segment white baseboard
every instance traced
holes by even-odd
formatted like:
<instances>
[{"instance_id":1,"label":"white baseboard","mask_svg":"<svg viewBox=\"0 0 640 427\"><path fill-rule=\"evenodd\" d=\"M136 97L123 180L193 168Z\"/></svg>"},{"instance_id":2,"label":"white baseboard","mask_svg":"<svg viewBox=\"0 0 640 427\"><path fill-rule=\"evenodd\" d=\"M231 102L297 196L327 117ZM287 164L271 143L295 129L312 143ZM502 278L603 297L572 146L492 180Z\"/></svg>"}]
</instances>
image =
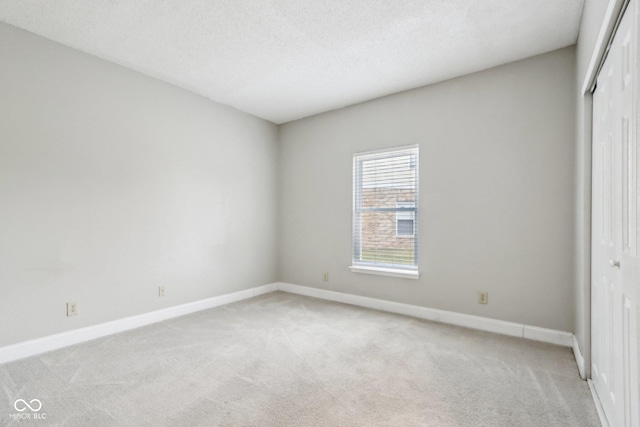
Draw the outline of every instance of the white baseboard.
<instances>
[{"instance_id":1,"label":"white baseboard","mask_svg":"<svg viewBox=\"0 0 640 427\"><path fill-rule=\"evenodd\" d=\"M567 347L572 347L574 335L572 333L549 329L526 325L523 325L523 338L539 341L555 344Z\"/></svg>"},{"instance_id":2,"label":"white baseboard","mask_svg":"<svg viewBox=\"0 0 640 427\"><path fill-rule=\"evenodd\" d=\"M591 379L588 379L587 381L591 392L602 427L610 427L600 400L594 385Z\"/></svg>"},{"instance_id":3,"label":"white baseboard","mask_svg":"<svg viewBox=\"0 0 640 427\"><path fill-rule=\"evenodd\" d=\"M54 350L109 335L133 329L176 317L250 298L277 290L400 314L438 322L501 334L546 342L575 348L573 352L577 355L573 334L516 323L401 303L320 289L285 283L273 283L249 289L121 319L6 346L0 348L0 364ZM581 375L584 371L584 361L580 362L576 356Z\"/></svg>"},{"instance_id":4,"label":"white baseboard","mask_svg":"<svg viewBox=\"0 0 640 427\"><path fill-rule=\"evenodd\" d=\"M278 290L278 285L273 283L219 296L180 305L121 319L27 341L4 347L0 347L0 364L50 351L113 334L137 328L165 320L250 298Z\"/></svg>"},{"instance_id":5,"label":"white baseboard","mask_svg":"<svg viewBox=\"0 0 640 427\"><path fill-rule=\"evenodd\" d=\"M365 297L286 283L278 283L278 289L281 291L313 297L396 313L459 326L545 342L569 347L573 345L573 333L536 327L522 324L430 308Z\"/></svg>"},{"instance_id":6,"label":"white baseboard","mask_svg":"<svg viewBox=\"0 0 640 427\"><path fill-rule=\"evenodd\" d=\"M587 379L586 376L585 365L584 358L581 352L577 339L574 334L572 341L572 348L574 355L579 371L580 377L585 380Z\"/></svg>"}]
</instances>

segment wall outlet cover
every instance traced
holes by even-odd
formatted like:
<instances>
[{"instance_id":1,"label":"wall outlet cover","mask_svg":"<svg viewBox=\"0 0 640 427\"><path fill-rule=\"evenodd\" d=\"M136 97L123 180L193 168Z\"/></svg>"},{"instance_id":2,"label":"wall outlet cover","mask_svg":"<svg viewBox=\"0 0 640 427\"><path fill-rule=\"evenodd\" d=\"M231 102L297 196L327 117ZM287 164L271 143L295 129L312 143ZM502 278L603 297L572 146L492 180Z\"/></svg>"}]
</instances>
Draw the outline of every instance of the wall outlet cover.
<instances>
[{"instance_id":1,"label":"wall outlet cover","mask_svg":"<svg viewBox=\"0 0 640 427\"><path fill-rule=\"evenodd\" d=\"M67 305L67 316L74 316L78 314L78 303L76 302L68 302Z\"/></svg>"},{"instance_id":2,"label":"wall outlet cover","mask_svg":"<svg viewBox=\"0 0 640 427\"><path fill-rule=\"evenodd\" d=\"M488 304L488 292L478 292L478 303L483 304Z\"/></svg>"}]
</instances>

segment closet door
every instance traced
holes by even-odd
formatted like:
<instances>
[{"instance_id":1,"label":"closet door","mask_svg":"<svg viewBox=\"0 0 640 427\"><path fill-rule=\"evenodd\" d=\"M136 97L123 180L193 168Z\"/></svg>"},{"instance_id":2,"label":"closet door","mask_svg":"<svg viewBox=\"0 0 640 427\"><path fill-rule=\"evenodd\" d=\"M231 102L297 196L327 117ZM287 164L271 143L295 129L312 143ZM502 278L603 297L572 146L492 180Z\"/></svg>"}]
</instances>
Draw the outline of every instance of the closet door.
<instances>
[{"instance_id":1,"label":"closet door","mask_svg":"<svg viewBox=\"0 0 640 427\"><path fill-rule=\"evenodd\" d=\"M606 60L598 78L593 107L592 254L592 379L610 426L638 426L637 363L635 307L635 289L638 283L637 230L637 197L636 102L635 89L637 85L635 25L635 1L628 8L621 22Z\"/></svg>"},{"instance_id":2,"label":"closet door","mask_svg":"<svg viewBox=\"0 0 640 427\"><path fill-rule=\"evenodd\" d=\"M611 425L617 425L612 422L616 409L616 402L620 400L617 394L615 364L616 332L619 327L616 323L615 307L616 292L620 274L616 264L618 256L615 240L615 192L614 152L615 142L614 129L615 103L613 87L616 73L615 62L610 54L599 76L593 103L593 139L592 222L593 226L592 237L592 379L605 413Z\"/></svg>"}]
</instances>

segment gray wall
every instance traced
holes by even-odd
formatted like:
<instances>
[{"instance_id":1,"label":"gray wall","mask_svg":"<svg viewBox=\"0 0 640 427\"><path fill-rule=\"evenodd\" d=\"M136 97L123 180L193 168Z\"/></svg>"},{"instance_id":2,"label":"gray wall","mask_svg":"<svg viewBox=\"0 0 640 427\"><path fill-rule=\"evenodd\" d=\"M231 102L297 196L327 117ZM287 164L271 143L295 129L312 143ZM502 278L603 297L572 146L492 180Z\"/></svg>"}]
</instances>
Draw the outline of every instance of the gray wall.
<instances>
[{"instance_id":1,"label":"gray wall","mask_svg":"<svg viewBox=\"0 0 640 427\"><path fill-rule=\"evenodd\" d=\"M158 81L0 23L0 339L0 346L277 281L276 241L277 165L277 126ZM72 300L79 302L79 316L66 318L65 303ZM167 297L158 298L158 285L166 286Z\"/></svg>"},{"instance_id":2,"label":"gray wall","mask_svg":"<svg viewBox=\"0 0 640 427\"><path fill-rule=\"evenodd\" d=\"M280 274L282 281L567 331L574 331L574 275L575 49L571 47L496 68L282 125L280 130L281 208ZM420 144L420 281L353 273L348 270L351 260L352 154L356 152L416 143ZM479 289L489 291L489 305L481 305L476 302ZM322 271L330 272L330 282L322 282Z\"/></svg>"}]
</instances>

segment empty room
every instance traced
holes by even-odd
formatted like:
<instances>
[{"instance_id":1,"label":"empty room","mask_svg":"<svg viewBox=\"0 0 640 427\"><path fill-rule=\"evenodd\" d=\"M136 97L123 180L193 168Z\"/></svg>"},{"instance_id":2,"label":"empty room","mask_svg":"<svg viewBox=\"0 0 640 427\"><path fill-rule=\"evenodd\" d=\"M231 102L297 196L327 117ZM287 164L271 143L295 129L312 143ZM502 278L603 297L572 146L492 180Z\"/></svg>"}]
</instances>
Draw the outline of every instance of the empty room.
<instances>
[{"instance_id":1,"label":"empty room","mask_svg":"<svg viewBox=\"0 0 640 427\"><path fill-rule=\"evenodd\" d=\"M640 231L638 169L640 0L182 0L0 0L0 426L585 426L640 427L640 314Z\"/></svg>"}]
</instances>

